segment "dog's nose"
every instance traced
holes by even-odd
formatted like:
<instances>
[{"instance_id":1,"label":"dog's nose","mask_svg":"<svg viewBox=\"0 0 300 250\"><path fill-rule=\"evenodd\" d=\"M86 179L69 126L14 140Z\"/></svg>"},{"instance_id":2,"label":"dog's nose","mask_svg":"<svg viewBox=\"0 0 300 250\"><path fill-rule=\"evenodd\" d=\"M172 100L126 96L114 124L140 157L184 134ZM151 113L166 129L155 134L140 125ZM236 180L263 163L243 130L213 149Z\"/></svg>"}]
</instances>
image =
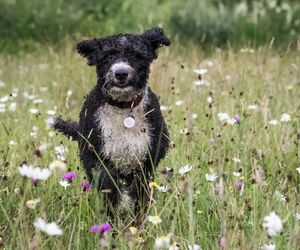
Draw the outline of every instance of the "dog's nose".
<instances>
[{"instance_id":1,"label":"dog's nose","mask_svg":"<svg viewBox=\"0 0 300 250\"><path fill-rule=\"evenodd\" d=\"M117 69L115 72L115 77L120 81L125 81L127 79L129 72L129 70L125 68L119 68L121 69Z\"/></svg>"}]
</instances>

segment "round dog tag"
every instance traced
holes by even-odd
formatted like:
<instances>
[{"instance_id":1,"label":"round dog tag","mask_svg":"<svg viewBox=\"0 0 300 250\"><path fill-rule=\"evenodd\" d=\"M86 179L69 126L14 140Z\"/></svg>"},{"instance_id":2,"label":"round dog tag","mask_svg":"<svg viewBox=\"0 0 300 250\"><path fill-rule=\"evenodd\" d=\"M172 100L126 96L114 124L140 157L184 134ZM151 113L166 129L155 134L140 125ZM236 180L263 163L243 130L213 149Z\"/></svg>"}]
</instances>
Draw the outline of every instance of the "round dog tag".
<instances>
[{"instance_id":1,"label":"round dog tag","mask_svg":"<svg viewBox=\"0 0 300 250\"><path fill-rule=\"evenodd\" d=\"M131 128L135 125L135 121L134 117L130 116L129 116L125 118L123 122L124 126L127 128Z\"/></svg>"}]
</instances>

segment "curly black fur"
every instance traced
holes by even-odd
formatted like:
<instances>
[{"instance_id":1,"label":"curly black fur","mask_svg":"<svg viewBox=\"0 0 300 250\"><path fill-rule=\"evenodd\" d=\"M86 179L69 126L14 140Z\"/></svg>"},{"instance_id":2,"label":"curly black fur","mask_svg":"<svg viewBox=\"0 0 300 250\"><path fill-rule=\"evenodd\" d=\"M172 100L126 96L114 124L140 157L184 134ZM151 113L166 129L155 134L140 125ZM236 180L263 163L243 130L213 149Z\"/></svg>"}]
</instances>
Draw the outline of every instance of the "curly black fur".
<instances>
[{"instance_id":1,"label":"curly black fur","mask_svg":"<svg viewBox=\"0 0 300 250\"><path fill-rule=\"evenodd\" d=\"M79 123L72 121L65 121L58 117L53 127L79 143L80 157L89 179L98 185L99 190L105 192L107 205L111 208L116 208L121 201L122 193L126 192L134 203L134 208L136 215L140 215L147 207L148 201L149 183L153 177L154 171L160 160L165 156L168 146L168 132L161 113L158 99L148 86L146 87L151 62L157 58L157 49L164 45L169 46L170 42L161 28L153 28L140 35L121 34L98 39L85 40L77 44L76 48L79 54L87 58L88 64L96 67L97 76L98 80L96 85L86 98L81 111ZM145 158L140 159L141 165L124 174L113 160L108 157L104 153L105 142L102 129L98 122L99 110L108 105L108 100L112 94L111 90L120 84L124 84L125 87L130 87L130 91L125 93L130 100L139 93L142 93L147 100L143 105L143 113L145 122L149 129L150 142L148 154ZM112 70L113 65L117 63L122 63L121 65L128 69L128 76L125 82L121 82L116 79L115 74ZM123 102L123 91L120 95L112 98L120 98ZM118 91L123 89L123 85L121 88L116 88Z\"/></svg>"}]
</instances>

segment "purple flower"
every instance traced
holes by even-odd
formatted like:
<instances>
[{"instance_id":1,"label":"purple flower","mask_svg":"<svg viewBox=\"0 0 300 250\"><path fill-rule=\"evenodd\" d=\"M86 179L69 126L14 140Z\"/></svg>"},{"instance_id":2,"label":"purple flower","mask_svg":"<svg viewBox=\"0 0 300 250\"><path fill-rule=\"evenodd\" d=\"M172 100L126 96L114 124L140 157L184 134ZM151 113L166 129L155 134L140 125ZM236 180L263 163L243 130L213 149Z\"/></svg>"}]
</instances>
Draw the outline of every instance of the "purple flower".
<instances>
[{"instance_id":1,"label":"purple flower","mask_svg":"<svg viewBox=\"0 0 300 250\"><path fill-rule=\"evenodd\" d=\"M221 236L223 237L219 237L218 242L221 247L225 247L226 245L226 241L225 237Z\"/></svg>"},{"instance_id":2,"label":"purple flower","mask_svg":"<svg viewBox=\"0 0 300 250\"><path fill-rule=\"evenodd\" d=\"M92 226L91 226L90 230L92 233L96 233L100 232L102 233L107 232L109 231L111 227L109 223L104 223L106 224L102 224L100 225L96 224Z\"/></svg>"},{"instance_id":3,"label":"purple flower","mask_svg":"<svg viewBox=\"0 0 300 250\"><path fill-rule=\"evenodd\" d=\"M235 118L234 118L237 124L240 124L241 119L239 115L236 115Z\"/></svg>"},{"instance_id":4,"label":"purple flower","mask_svg":"<svg viewBox=\"0 0 300 250\"><path fill-rule=\"evenodd\" d=\"M241 181L237 181L234 185L235 188L239 190L243 189L244 185Z\"/></svg>"},{"instance_id":5,"label":"purple flower","mask_svg":"<svg viewBox=\"0 0 300 250\"><path fill-rule=\"evenodd\" d=\"M81 183L81 185L83 189L83 191L86 191L90 189L92 185L88 182L85 181Z\"/></svg>"},{"instance_id":6,"label":"purple flower","mask_svg":"<svg viewBox=\"0 0 300 250\"><path fill-rule=\"evenodd\" d=\"M31 179L33 185L37 185L38 183L38 179L34 178Z\"/></svg>"},{"instance_id":7,"label":"purple flower","mask_svg":"<svg viewBox=\"0 0 300 250\"><path fill-rule=\"evenodd\" d=\"M64 172L63 178L70 181L73 181L76 177L77 176L75 172L66 172L65 174Z\"/></svg>"},{"instance_id":8,"label":"purple flower","mask_svg":"<svg viewBox=\"0 0 300 250\"><path fill-rule=\"evenodd\" d=\"M211 145L214 145L215 141L213 137L211 137L209 141Z\"/></svg>"}]
</instances>

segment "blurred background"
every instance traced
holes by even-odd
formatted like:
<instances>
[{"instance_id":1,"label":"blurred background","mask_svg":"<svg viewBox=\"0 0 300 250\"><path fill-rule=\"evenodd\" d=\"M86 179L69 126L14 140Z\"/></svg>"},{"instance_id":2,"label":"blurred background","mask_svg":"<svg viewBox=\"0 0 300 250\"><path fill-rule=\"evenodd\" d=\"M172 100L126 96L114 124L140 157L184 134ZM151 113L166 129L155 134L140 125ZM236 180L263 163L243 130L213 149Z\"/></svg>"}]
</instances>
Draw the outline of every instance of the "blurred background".
<instances>
[{"instance_id":1,"label":"blurred background","mask_svg":"<svg viewBox=\"0 0 300 250\"><path fill-rule=\"evenodd\" d=\"M152 26L163 26L174 40L178 39L181 44L190 43L206 48L214 46L227 46L234 47L248 46L255 47L271 43L276 47L296 47L300 34L300 0L294 0L210 0L150 0L42 0L0 0L0 50L15 53L21 50L30 50L42 44L60 45L70 38L95 37L122 32L123 33L138 33Z\"/></svg>"}]
</instances>

